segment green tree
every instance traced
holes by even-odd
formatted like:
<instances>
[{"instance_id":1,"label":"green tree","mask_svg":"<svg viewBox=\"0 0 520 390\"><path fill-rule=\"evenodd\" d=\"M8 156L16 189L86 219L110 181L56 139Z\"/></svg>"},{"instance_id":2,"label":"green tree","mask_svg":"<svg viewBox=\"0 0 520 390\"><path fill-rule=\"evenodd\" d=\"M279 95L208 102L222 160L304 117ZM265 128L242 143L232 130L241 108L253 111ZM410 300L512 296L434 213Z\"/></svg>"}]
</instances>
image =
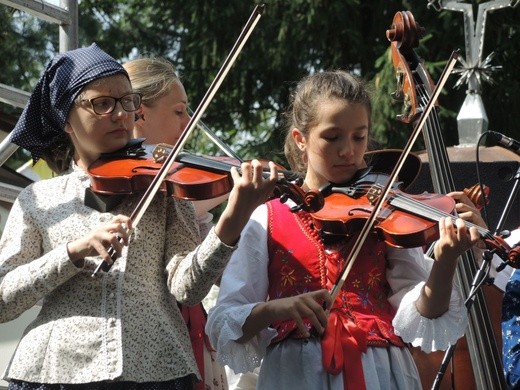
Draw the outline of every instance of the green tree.
<instances>
[{"instance_id":1,"label":"green tree","mask_svg":"<svg viewBox=\"0 0 520 390\"><path fill-rule=\"evenodd\" d=\"M57 27L9 7L0 5L0 25L3 26L0 35L0 66L1 71L0 79L1 83L28 91L31 91L39 77L45 65L57 50L58 32ZM27 161L28 155L20 148L9 161L9 166L15 168ZM21 114L21 110L8 104L2 104L0 109L6 118L16 118Z\"/></svg>"},{"instance_id":2,"label":"green tree","mask_svg":"<svg viewBox=\"0 0 520 390\"><path fill-rule=\"evenodd\" d=\"M416 51L424 60L433 80L437 80L452 51L459 48L464 52L463 14L445 11L439 12L427 7L428 1L375 0L371 1L294 0L288 1L267 0L262 17L202 120L245 159L254 156L283 160L280 153L283 140L282 115L292 89L297 81L310 72L326 69L342 68L354 72L372 84L375 98L374 117L374 136L383 147L403 147L411 128L395 119L401 108L389 95L395 87L395 73L388 54L389 43L385 35L397 11L409 10L427 32ZM191 100L192 109L198 106L256 4L241 0L214 1L196 0L188 2L165 0L124 0L116 2L104 0L82 0L79 4L79 32L81 46L95 42L121 61L138 56L162 56L170 59L180 72ZM503 66L494 75L495 85L484 84L482 93L491 128L514 137L520 136L520 113L517 109L520 97L520 69L515 57L520 48L519 29L520 7L488 13L484 55L495 52L493 64ZM12 75L1 80L31 91L36 74L48 60L50 52L56 52L57 29L42 22L16 20L10 7L0 7L0 17L9 29L5 31L0 50L4 73ZM456 116L465 97L465 87L455 91L456 76L451 76L439 101L441 124L447 145L457 144ZM14 79L22 73L24 82Z\"/></svg>"}]
</instances>

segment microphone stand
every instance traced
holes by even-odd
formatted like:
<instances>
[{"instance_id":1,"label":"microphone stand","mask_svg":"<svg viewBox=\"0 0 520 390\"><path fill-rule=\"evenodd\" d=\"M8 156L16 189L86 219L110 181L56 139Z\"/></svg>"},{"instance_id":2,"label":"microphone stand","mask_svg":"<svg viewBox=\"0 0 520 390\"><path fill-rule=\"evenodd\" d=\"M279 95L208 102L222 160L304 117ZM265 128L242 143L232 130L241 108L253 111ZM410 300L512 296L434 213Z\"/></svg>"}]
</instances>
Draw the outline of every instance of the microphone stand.
<instances>
[{"instance_id":1,"label":"microphone stand","mask_svg":"<svg viewBox=\"0 0 520 390\"><path fill-rule=\"evenodd\" d=\"M493 257L494 249L484 251L482 255L483 261L472 282L471 289L465 302L465 305L468 311L469 311L475 299L475 296L479 288L484 282L488 283L492 283L492 281L488 279L488 276L491 264L491 260ZM451 360L456 347L456 343L451 345L445 352L442 362L431 389L435 390L439 389L442 379Z\"/></svg>"},{"instance_id":2,"label":"microphone stand","mask_svg":"<svg viewBox=\"0 0 520 390\"><path fill-rule=\"evenodd\" d=\"M516 173L513 178L514 183L513 187L508 199L505 207L502 213L496 228L495 233L498 234L500 233L505 223L505 219L506 219L512 206L513 200L515 199L519 189L520 183L520 166L519 166Z\"/></svg>"},{"instance_id":3,"label":"microphone stand","mask_svg":"<svg viewBox=\"0 0 520 390\"><path fill-rule=\"evenodd\" d=\"M479 269L475 275L471 285L471 289L465 302L465 306L469 312L475 299L475 295L480 287L485 283L492 284L493 282L492 278L488 277L491 266L491 261L496 250L485 250L482 255L483 260ZM509 196L498 223L495 232L496 235L500 235L506 219L510 211L511 207L520 187L520 165L513 179L515 180L512 191ZM442 362L431 389L433 390L437 390L439 387L448 365L452 358L456 346L456 342L446 350ZM503 260L502 264L497 267L495 271L499 272L505 268L508 264L508 259L501 259ZM509 235L509 232L504 232L506 236Z\"/></svg>"}]
</instances>

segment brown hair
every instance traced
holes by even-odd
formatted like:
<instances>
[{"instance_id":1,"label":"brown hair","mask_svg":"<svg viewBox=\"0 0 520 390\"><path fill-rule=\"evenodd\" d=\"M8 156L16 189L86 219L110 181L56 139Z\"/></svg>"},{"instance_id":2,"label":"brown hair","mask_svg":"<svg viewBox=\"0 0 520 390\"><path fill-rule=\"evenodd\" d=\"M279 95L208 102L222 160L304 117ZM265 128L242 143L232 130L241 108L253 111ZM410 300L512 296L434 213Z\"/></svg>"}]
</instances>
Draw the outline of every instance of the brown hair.
<instances>
[{"instance_id":1,"label":"brown hair","mask_svg":"<svg viewBox=\"0 0 520 390\"><path fill-rule=\"evenodd\" d=\"M54 144L49 146L46 150L42 152L42 156L41 157L52 171L58 174L64 172L69 168L74 155L75 149L73 144L68 133L64 133L61 137L55 140Z\"/></svg>"},{"instance_id":2,"label":"brown hair","mask_svg":"<svg viewBox=\"0 0 520 390\"><path fill-rule=\"evenodd\" d=\"M295 172L305 174L307 167L301 152L297 146L291 134L291 130L295 128L299 129L303 136L307 138L310 130L317 122L318 109L320 102L332 99L342 99L352 103L361 104L366 107L370 120L372 107L370 95L363 82L358 78L342 70L337 70L333 71L325 71L313 74L302 79L291 96L288 109L284 115L285 120L286 134L284 148L284 152L291 169Z\"/></svg>"}]
</instances>

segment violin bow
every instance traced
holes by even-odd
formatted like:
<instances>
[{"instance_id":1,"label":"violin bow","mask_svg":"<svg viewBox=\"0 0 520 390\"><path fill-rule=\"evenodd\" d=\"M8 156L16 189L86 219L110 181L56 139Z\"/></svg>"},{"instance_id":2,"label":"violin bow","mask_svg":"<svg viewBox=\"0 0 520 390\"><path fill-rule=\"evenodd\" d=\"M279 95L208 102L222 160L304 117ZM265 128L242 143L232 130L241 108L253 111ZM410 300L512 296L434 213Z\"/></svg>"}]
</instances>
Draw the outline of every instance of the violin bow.
<instances>
[{"instance_id":1,"label":"violin bow","mask_svg":"<svg viewBox=\"0 0 520 390\"><path fill-rule=\"evenodd\" d=\"M204 113L231 68L246 42L256 26L265 8L265 4L260 4L255 7L252 13L212 83L196 109L186 127L155 177L143 195L130 217L133 226L136 227L155 196L169 172L171 167ZM111 265L103 261L98 266L92 274L92 278L101 270L106 272L110 269ZM115 251L112 246L107 253L115 260Z\"/></svg>"},{"instance_id":2,"label":"violin bow","mask_svg":"<svg viewBox=\"0 0 520 390\"><path fill-rule=\"evenodd\" d=\"M334 302L342 287L364 243L376 222L376 219L399 173L414 144L427 120L429 115L437 100L444 85L452 71L460 55L459 50L455 50L451 55L432 94L419 119L404 149L385 186L373 207L372 212L366 221L348 256L346 265L339 275L338 279L331 290L332 302Z\"/></svg>"}]
</instances>

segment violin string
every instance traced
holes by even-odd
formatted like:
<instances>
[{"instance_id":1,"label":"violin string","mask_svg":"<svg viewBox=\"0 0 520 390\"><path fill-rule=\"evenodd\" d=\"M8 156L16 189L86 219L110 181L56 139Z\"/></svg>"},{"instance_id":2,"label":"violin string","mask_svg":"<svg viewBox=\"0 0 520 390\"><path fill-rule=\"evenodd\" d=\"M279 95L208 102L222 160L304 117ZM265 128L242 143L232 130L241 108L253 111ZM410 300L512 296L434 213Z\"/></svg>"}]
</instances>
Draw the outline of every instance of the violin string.
<instances>
[{"instance_id":1,"label":"violin string","mask_svg":"<svg viewBox=\"0 0 520 390\"><path fill-rule=\"evenodd\" d=\"M407 205L412 206L411 209L406 209L411 212L415 209L420 216L426 216L431 215L430 219L437 221L442 217L446 217L451 219L454 224L458 216L443 211L404 194L394 194L393 199L405 200ZM483 238L494 239L493 234L488 230L466 220L466 226L470 227L476 227L480 234ZM376 187L372 184L360 184L356 186L355 194L365 194Z\"/></svg>"},{"instance_id":2,"label":"violin string","mask_svg":"<svg viewBox=\"0 0 520 390\"><path fill-rule=\"evenodd\" d=\"M406 209L412 213L414 208L420 215L430 215L435 216L434 219L438 221L441 217L446 217L451 219L455 224L455 221L458 217L434 207L426 204L425 203L406 195L401 194L397 194L392 198L395 199L404 200L407 205L413 206L411 210ZM494 237L490 231L468 221L464 222L468 228L476 227L480 234L483 238L494 239Z\"/></svg>"}]
</instances>

